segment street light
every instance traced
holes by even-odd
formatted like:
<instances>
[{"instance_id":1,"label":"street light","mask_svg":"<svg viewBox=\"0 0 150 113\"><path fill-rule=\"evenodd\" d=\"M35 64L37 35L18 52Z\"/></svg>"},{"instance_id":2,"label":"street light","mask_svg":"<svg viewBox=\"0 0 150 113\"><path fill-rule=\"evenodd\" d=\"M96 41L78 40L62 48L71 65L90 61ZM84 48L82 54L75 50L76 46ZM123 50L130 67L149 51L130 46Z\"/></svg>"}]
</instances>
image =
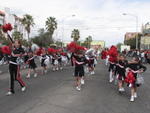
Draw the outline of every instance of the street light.
<instances>
[{"instance_id":1,"label":"street light","mask_svg":"<svg viewBox=\"0 0 150 113\"><path fill-rule=\"evenodd\" d=\"M62 21L62 26L63 24L62 28L63 32L62 30L62 48L63 46L64 33L64 18ZM75 17L77 15L73 14L69 16L64 17L66 18L71 17Z\"/></svg>"},{"instance_id":2,"label":"street light","mask_svg":"<svg viewBox=\"0 0 150 113\"><path fill-rule=\"evenodd\" d=\"M122 15L125 15L126 17L126 15L134 17L136 20L136 32L138 35L138 16L133 14L122 13L124 14ZM136 49L138 49L138 38L136 34Z\"/></svg>"}]
</instances>

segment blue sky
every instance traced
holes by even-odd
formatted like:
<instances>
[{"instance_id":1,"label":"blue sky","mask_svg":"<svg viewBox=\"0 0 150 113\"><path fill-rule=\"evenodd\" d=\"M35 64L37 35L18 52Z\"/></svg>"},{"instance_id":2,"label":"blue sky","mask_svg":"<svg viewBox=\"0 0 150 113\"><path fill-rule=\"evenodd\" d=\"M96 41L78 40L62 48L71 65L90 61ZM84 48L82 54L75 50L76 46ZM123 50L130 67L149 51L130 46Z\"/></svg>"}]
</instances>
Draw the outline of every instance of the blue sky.
<instances>
[{"instance_id":1,"label":"blue sky","mask_svg":"<svg viewBox=\"0 0 150 113\"><path fill-rule=\"evenodd\" d=\"M20 16L26 13L33 15L36 25L33 29L33 34L35 34L39 27L40 28L45 26L45 21L48 16L55 16L58 22L58 28L54 35L55 40L56 39L71 40L70 36L71 32L74 28L78 28L80 31L82 41L83 40L84 40L86 36L91 35L92 35L94 40L104 40L106 41L106 45L111 46L109 45L115 44L119 42L123 42L125 32L134 32L135 30L135 18L130 16L123 16L122 13L124 13L133 14L138 16L139 24L138 31L142 30L141 29L141 25L146 23L150 21L150 0L0 0L1 6L4 6L9 7ZM64 32L62 31L62 27L64 24ZM73 17L71 15L77 15Z\"/></svg>"}]
</instances>

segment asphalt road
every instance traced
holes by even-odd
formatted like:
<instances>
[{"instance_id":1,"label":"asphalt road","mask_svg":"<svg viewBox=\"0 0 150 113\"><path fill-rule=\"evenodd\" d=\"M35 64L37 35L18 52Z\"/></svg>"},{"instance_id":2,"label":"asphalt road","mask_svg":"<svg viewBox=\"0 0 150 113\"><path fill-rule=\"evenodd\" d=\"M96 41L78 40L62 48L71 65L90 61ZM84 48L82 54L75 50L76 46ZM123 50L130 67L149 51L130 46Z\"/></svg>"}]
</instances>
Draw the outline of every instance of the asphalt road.
<instances>
[{"instance_id":1,"label":"asphalt road","mask_svg":"<svg viewBox=\"0 0 150 113\"><path fill-rule=\"evenodd\" d=\"M12 96L4 96L7 91L9 83L9 74L5 73L0 75L0 113L150 113L150 66L147 65L148 69L144 74L145 76L145 84L139 88L138 92L138 99L134 102L129 102L130 95L130 91L128 87L125 88L126 92L122 94L118 93L117 87L115 85L108 82L108 75L107 68L101 60L96 69L96 74L93 76L86 76L86 81L84 86L83 86L81 91L77 91L74 86L73 68L71 67L65 67L65 69L61 71L55 72L50 71L45 75L40 75L36 78L31 77L29 80L25 79L25 75L26 71L22 72L23 78L26 82L27 86L27 90L25 92L21 92L19 85L16 82L16 94Z\"/></svg>"}]
</instances>

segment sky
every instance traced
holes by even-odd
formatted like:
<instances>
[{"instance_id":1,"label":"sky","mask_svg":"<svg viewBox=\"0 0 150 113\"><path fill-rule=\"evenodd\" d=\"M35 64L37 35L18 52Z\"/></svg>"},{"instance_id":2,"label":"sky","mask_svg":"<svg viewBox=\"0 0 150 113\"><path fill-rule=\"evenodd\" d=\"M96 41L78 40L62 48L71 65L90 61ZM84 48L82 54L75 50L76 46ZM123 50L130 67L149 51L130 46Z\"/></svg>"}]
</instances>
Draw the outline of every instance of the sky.
<instances>
[{"instance_id":1,"label":"sky","mask_svg":"<svg viewBox=\"0 0 150 113\"><path fill-rule=\"evenodd\" d=\"M46 19L51 16L56 18L56 19L58 23L58 28L53 35L55 39L59 39L65 41L71 41L71 31L74 29L79 29L80 31L80 36L81 36L80 40L84 40L87 36L91 35L93 38L93 40L102 40L106 41L106 45L108 46L116 44L120 42L123 42L124 38L124 34L127 32L135 32L136 30L136 18L130 15L134 15L138 17L138 30L140 33L142 24L147 24L145 23L150 22L150 0L0 0L0 5L4 7L9 7L16 15L21 16L27 13L33 15L34 20L36 25L32 29L32 34L36 35L39 28L44 28ZM129 15L123 15L123 13L127 13Z\"/></svg>"}]
</instances>

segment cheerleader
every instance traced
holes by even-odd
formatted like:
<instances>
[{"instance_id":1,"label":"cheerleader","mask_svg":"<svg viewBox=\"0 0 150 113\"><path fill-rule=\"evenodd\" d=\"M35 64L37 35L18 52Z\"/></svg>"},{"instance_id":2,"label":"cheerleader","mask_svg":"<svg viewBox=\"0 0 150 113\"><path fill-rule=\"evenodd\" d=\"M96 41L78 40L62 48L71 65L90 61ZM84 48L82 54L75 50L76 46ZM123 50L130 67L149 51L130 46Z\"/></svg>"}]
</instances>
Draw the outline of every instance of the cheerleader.
<instances>
[{"instance_id":1,"label":"cheerleader","mask_svg":"<svg viewBox=\"0 0 150 113\"><path fill-rule=\"evenodd\" d=\"M28 52L26 52L24 58L24 69L26 69L28 64L28 61L29 57Z\"/></svg>"},{"instance_id":2,"label":"cheerleader","mask_svg":"<svg viewBox=\"0 0 150 113\"><path fill-rule=\"evenodd\" d=\"M62 67L62 55L58 53L57 55L58 63L58 71L60 68L60 70L64 69Z\"/></svg>"},{"instance_id":3,"label":"cheerleader","mask_svg":"<svg viewBox=\"0 0 150 113\"><path fill-rule=\"evenodd\" d=\"M118 61L118 63L116 65L116 70L118 82L119 92L124 92L125 90L123 86L125 78L126 70L127 60L124 59L126 58L122 55L120 55Z\"/></svg>"},{"instance_id":4,"label":"cheerleader","mask_svg":"<svg viewBox=\"0 0 150 113\"><path fill-rule=\"evenodd\" d=\"M74 58L75 71L74 74L76 81L76 88L79 92L81 89L81 78L83 78L84 74L84 66L86 63L87 62L85 56L84 57L83 53L77 53L79 54L74 54L73 58Z\"/></svg>"},{"instance_id":5,"label":"cheerleader","mask_svg":"<svg viewBox=\"0 0 150 113\"><path fill-rule=\"evenodd\" d=\"M115 76L116 68L116 63L118 54L117 49L115 46L111 46L110 50L108 51L109 59L109 65L110 63L109 68L109 81L110 83L113 82Z\"/></svg>"},{"instance_id":6,"label":"cheerleader","mask_svg":"<svg viewBox=\"0 0 150 113\"><path fill-rule=\"evenodd\" d=\"M90 74L93 75L95 74L94 67L95 69L95 56L91 54L90 53L88 60L88 66Z\"/></svg>"},{"instance_id":7,"label":"cheerleader","mask_svg":"<svg viewBox=\"0 0 150 113\"><path fill-rule=\"evenodd\" d=\"M125 81L127 82L129 87L131 87L131 96L130 100L132 103L135 99L136 97L137 99L137 87L141 86L139 85L141 84L137 83L137 75L143 73L145 70L146 72L146 67L141 64L138 57L133 57L132 61L128 63L130 64L127 65L128 74Z\"/></svg>"},{"instance_id":8,"label":"cheerleader","mask_svg":"<svg viewBox=\"0 0 150 113\"><path fill-rule=\"evenodd\" d=\"M68 60L67 55L68 54L62 53L61 58L62 58L62 62L63 66L66 66L68 64Z\"/></svg>"},{"instance_id":9,"label":"cheerleader","mask_svg":"<svg viewBox=\"0 0 150 113\"><path fill-rule=\"evenodd\" d=\"M20 74L20 65L18 61L19 61L18 59L23 56L24 52L23 48L21 46L20 41L16 40L14 44L15 47L14 47L12 52L11 55L9 63L10 80L10 89L6 95L8 95L8 96L13 94L15 93L14 88L14 82L15 80L18 81L19 85L20 84L22 92L23 91L27 90L26 89L25 84L22 80Z\"/></svg>"},{"instance_id":10,"label":"cheerleader","mask_svg":"<svg viewBox=\"0 0 150 113\"><path fill-rule=\"evenodd\" d=\"M50 58L46 55L46 51L44 50L42 50L41 59L41 67L43 68L42 73L44 74L45 73L46 75L47 71L47 67L48 65L46 61Z\"/></svg>"},{"instance_id":11,"label":"cheerleader","mask_svg":"<svg viewBox=\"0 0 150 113\"><path fill-rule=\"evenodd\" d=\"M59 70L58 65L58 58L56 54L57 53L53 53L52 58L52 67L53 65L52 70L54 71L58 71Z\"/></svg>"},{"instance_id":12,"label":"cheerleader","mask_svg":"<svg viewBox=\"0 0 150 113\"><path fill-rule=\"evenodd\" d=\"M28 56L29 57L27 61L27 62L29 66L28 73L26 77L26 78L30 78L31 72L32 69L34 72L34 77L36 78L37 77L37 73L36 70L37 66L34 59L35 59L36 55L35 57L32 51L29 51Z\"/></svg>"}]
</instances>

